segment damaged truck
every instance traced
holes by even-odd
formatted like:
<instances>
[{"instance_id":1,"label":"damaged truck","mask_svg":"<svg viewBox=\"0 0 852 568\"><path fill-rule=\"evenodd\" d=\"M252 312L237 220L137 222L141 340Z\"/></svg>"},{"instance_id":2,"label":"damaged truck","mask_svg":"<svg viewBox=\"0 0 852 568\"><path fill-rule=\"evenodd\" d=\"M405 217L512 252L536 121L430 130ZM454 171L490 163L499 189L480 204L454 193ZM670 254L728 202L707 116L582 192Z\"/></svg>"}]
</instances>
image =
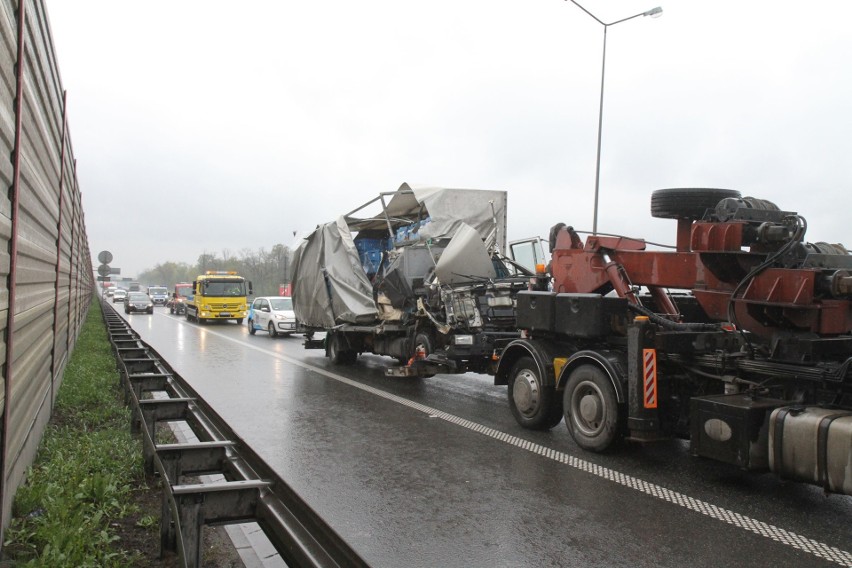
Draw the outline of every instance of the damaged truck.
<instances>
[{"instance_id":1,"label":"damaged truck","mask_svg":"<svg viewBox=\"0 0 852 568\"><path fill-rule=\"evenodd\" d=\"M402 365L387 369L387 374L397 376L429 376L439 373L481 372L494 374L501 349L519 335L515 319L515 296L527 287L533 273L503 256L506 245L506 191L414 187L404 184L396 192L386 192L338 219L321 225L301 243L294 254L292 295L297 319L306 331L326 332L325 338L305 341L306 348L324 349L334 364L353 363L362 352L392 357Z\"/></svg>"}]
</instances>

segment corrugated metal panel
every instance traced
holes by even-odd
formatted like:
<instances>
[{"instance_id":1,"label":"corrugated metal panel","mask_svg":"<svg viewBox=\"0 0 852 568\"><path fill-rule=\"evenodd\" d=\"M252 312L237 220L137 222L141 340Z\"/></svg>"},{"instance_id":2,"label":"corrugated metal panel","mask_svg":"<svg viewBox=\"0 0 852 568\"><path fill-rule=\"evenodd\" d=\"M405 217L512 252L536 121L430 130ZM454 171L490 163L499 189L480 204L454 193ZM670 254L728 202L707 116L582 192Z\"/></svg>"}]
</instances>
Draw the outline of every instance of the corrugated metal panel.
<instances>
[{"instance_id":1,"label":"corrugated metal panel","mask_svg":"<svg viewBox=\"0 0 852 568\"><path fill-rule=\"evenodd\" d=\"M94 282L70 137L65 130L64 98L43 0L25 1L24 35L23 75L15 72L18 61L18 1L0 0L0 185L10 191L0 191L0 355L3 365L0 380L0 410L7 431L1 433L0 457L2 464L0 543L11 512L12 499L26 468L31 464L52 409L56 391L91 300ZM19 78L23 78L20 108L15 103ZM15 314L8 334L10 306Z\"/></svg>"},{"instance_id":2,"label":"corrugated metal panel","mask_svg":"<svg viewBox=\"0 0 852 568\"><path fill-rule=\"evenodd\" d=\"M11 203L8 190L13 184L13 165L11 160L15 137L15 125L14 100L16 87L15 66L17 47L17 27L15 14L17 3L10 0L0 0L0 189L0 265L0 339L0 362L5 361L6 355L6 328L8 316L8 296L7 281L9 273L9 243L11 232ZM5 407L5 369L0 378L0 415Z\"/></svg>"},{"instance_id":3,"label":"corrugated metal panel","mask_svg":"<svg viewBox=\"0 0 852 568\"><path fill-rule=\"evenodd\" d=\"M60 93L55 93L56 85L46 49L43 7L36 2L26 5L23 99L21 111L22 129L18 134L20 151L17 197L17 225L17 252L14 275L15 291L13 326L14 341L7 376L11 383L5 450L6 485L16 486L34 457L43 425L50 416L49 394L53 379L51 375L53 306L55 299L55 264L58 205L59 149L60 137L56 126L61 123Z\"/></svg>"}]
</instances>

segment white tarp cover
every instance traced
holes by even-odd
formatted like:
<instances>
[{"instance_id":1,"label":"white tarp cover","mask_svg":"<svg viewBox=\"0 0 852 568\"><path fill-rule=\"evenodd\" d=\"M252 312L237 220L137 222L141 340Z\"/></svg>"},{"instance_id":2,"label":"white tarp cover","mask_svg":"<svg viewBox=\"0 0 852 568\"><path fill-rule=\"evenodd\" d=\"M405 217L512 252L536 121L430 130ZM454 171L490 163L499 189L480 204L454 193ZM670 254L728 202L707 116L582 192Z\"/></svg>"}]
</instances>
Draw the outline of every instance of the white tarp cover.
<instances>
[{"instance_id":1,"label":"white tarp cover","mask_svg":"<svg viewBox=\"0 0 852 568\"><path fill-rule=\"evenodd\" d=\"M505 251L507 196L506 191L495 191L411 186L404 182L386 205L385 212L378 218L360 219L353 215L358 209L334 222L321 225L299 245L295 252L292 267L294 311L298 320L308 326L329 328L342 323L368 324L378 320L378 309L374 301L373 288L362 267L353 238L353 233L366 230L387 230L386 214L394 228L430 216L430 221L421 228L420 238L452 238L465 224L473 229L480 239L494 239L501 251Z\"/></svg>"},{"instance_id":2,"label":"white tarp cover","mask_svg":"<svg viewBox=\"0 0 852 568\"><path fill-rule=\"evenodd\" d=\"M296 318L304 324L313 327L329 328L341 323L368 324L374 322L378 317L371 284L364 272L349 228L341 216L337 221L318 226L316 230L301 243L294 253L292 264L293 285L292 294Z\"/></svg>"},{"instance_id":3,"label":"white tarp cover","mask_svg":"<svg viewBox=\"0 0 852 568\"><path fill-rule=\"evenodd\" d=\"M441 255L436 267L435 272L441 284L453 285L474 280L487 280L496 278L496 273L491 260L477 232L468 225L463 223Z\"/></svg>"},{"instance_id":4,"label":"white tarp cover","mask_svg":"<svg viewBox=\"0 0 852 568\"><path fill-rule=\"evenodd\" d=\"M429 216L431 220L421 228L421 238L452 238L463 224L470 225L484 240L496 232L495 240L502 253L506 251L507 192L501 191L412 186L407 183L403 183L387 204L386 211L388 216L394 219L414 219L420 214ZM366 223L359 223L357 218L346 218L353 231L368 228L384 228L387 224L381 219Z\"/></svg>"}]
</instances>

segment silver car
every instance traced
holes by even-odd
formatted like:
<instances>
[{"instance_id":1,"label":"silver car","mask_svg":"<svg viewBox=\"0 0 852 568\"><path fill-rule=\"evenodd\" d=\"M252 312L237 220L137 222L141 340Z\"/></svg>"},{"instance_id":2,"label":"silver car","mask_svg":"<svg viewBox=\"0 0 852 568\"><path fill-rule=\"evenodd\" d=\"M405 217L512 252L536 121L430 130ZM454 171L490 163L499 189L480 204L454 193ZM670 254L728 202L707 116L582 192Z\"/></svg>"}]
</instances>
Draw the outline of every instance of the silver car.
<instances>
[{"instance_id":1,"label":"silver car","mask_svg":"<svg viewBox=\"0 0 852 568\"><path fill-rule=\"evenodd\" d=\"M296 331L296 320L291 297L272 296L274 297L261 297L255 298L250 307L247 323L249 328L249 333L253 335L259 330L268 332L269 336L274 338L279 335L288 336Z\"/></svg>"}]
</instances>

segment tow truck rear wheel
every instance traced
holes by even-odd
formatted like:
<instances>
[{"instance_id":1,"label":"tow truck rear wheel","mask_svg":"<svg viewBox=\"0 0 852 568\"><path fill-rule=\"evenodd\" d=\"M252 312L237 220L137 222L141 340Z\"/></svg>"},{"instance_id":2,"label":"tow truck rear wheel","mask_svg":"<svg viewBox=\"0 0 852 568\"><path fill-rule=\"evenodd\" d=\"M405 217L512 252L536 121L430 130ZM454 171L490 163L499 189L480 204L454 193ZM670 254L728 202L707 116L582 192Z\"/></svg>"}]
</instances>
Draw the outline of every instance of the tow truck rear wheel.
<instances>
[{"instance_id":1,"label":"tow truck rear wheel","mask_svg":"<svg viewBox=\"0 0 852 568\"><path fill-rule=\"evenodd\" d=\"M596 452L602 452L608 449L616 440L620 434L619 411L615 390L611 382L601 369L593 365L582 365L572 371L565 388L563 403L565 420L570 434L577 444L583 449Z\"/></svg>"},{"instance_id":2,"label":"tow truck rear wheel","mask_svg":"<svg viewBox=\"0 0 852 568\"><path fill-rule=\"evenodd\" d=\"M508 380L508 398L510 408L517 422L525 428L537 430L549 430L562 420L562 404L555 392L554 386L543 386L542 378L535 362L531 357L526 356L520 358L513 367Z\"/></svg>"}]
</instances>

